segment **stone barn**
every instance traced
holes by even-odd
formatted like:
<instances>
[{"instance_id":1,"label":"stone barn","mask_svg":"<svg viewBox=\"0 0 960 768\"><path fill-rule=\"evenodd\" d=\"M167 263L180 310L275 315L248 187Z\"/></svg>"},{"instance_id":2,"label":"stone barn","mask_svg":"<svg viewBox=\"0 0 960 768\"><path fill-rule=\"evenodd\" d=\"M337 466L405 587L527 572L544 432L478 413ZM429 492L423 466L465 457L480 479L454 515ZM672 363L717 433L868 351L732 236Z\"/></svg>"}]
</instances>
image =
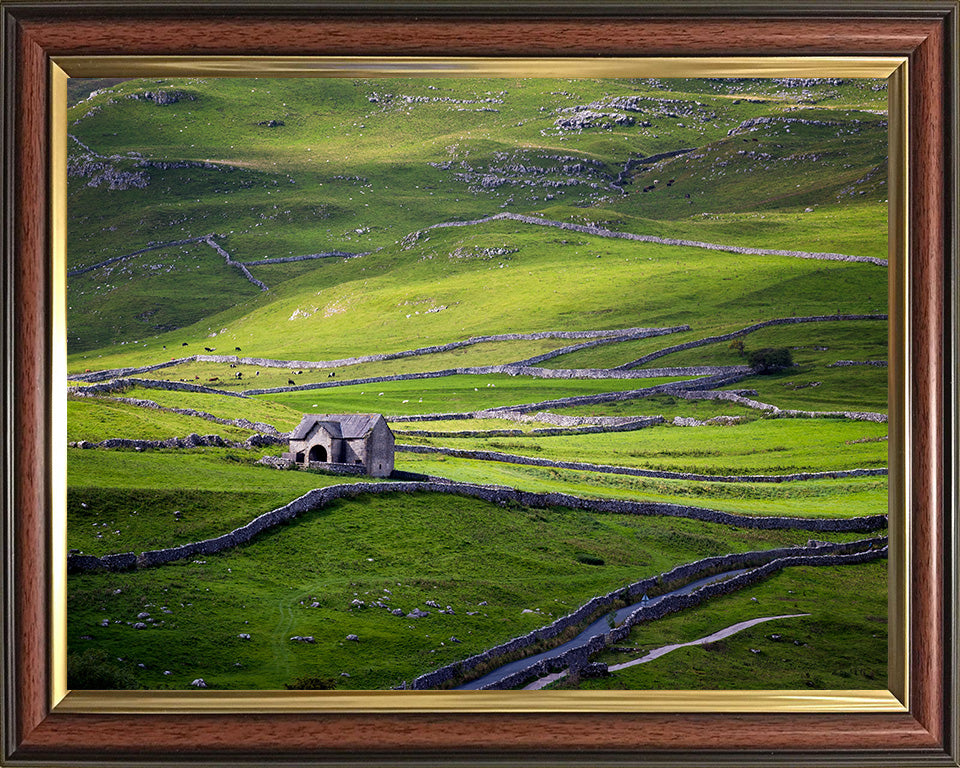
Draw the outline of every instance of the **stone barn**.
<instances>
[{"instance_id":1,"label":"stone barn","mask_svg":"<svg viewBox=\"0 0 960 768\"><path fill-rule=\"evenodd\" d=\"M375 477L387 477L393 472L395 437L381 414L305 414L300 423L290 435L290 451L283 456L304 467L327 464L361 466L366 474Z\"/></svg>"}]
</instances>

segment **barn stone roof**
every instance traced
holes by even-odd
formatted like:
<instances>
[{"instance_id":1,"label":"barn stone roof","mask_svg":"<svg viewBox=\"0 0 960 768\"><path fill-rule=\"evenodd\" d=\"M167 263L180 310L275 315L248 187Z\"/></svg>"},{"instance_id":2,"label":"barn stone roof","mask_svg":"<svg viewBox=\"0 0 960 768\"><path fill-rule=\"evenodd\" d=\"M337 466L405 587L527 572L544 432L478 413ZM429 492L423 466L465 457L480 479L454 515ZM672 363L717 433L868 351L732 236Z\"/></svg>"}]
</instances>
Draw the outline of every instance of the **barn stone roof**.
<instances>
[{"instance_id":1,"label":"barn stone roof","mask_svg":"<svg viewBox=\"0 0 960 768\"><path fill-rule=\"evenodd\" d=\"M384 418L379 414L305 414L299 424L289 437L294 440L305 439L316 424L320 423L332 436L344 439L354 439L364 437L374 426L378 420Z\"/></svg>"}]
</instances>

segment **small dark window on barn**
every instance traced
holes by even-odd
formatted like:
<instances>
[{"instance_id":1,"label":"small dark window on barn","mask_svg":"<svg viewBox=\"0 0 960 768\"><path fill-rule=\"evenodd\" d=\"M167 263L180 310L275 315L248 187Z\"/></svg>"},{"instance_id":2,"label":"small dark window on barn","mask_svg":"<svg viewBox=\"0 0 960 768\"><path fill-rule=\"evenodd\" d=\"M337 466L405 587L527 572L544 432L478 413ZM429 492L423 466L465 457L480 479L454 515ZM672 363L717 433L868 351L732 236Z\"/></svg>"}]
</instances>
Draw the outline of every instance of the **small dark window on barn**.
<instances>
[{"instance_id":1,"label":"small dark window on barn","mask_svg":"<svg viewBox=\"0 0 960 768\"><path fill-rule=\"evenodd\" d=\"M316 445L311 447L309 455L309 460L312 462L327 462L327 453L325 447L318 445Z\"/></svg>"},{"instance_id":2,"label":"small dark window on barn","mask_svg":"<svg viewBox=\"0 0 960 768\"><path fill-rule=\"evenodd\" d=\"M302 452L297 452L296 454L295 461L298 463L303 463L304 461L304 453Z\"/></svg>"},{"instance_id":3,"label":"small dark window on barn","mask_svg":"<svg viewBox=\"0 0 960 768\"><path fill-rule=\"evenodd\" d=\"M356 465L362 465L363 463L361 459L356 459L355 462Z\"/></svg>"}]
</instances>

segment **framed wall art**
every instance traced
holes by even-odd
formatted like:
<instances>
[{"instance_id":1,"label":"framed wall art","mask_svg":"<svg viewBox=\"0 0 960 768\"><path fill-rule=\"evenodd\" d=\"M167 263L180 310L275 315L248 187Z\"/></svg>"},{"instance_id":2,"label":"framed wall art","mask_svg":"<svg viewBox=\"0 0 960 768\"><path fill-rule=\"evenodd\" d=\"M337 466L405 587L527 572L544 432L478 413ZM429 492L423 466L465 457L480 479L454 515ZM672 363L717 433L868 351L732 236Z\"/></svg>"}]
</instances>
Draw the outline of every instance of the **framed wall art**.
<instances>
[{"instance_id":1,"label":"framed wall art","mask_svg":"<svg viewBox=\"0 0 960 768\"><path fill-rule=\"evenodd\" d=\"M168 763L597 764L958 764L956 602L956 2L742 4L720 11L701 4L500 5L80 3L3 3L5 374L4 762L11 765Z\"/></svg>"}]
</instances>

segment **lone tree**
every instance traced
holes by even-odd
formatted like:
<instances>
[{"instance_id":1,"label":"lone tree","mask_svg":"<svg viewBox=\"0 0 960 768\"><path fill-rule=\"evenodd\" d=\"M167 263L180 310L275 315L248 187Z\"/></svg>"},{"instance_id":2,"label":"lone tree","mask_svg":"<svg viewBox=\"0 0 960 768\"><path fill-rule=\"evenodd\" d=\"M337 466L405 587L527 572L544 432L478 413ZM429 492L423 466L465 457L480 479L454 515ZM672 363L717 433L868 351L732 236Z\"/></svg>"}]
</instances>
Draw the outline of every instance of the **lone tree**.
<instances>
[{"instance_id":1,"label":"lone tree","mask_svg":"<svg viewBox=\"0 0 960 768\"><path fill-rule=\"evenodd\" d=\"M764 348L752 351L748 355L748 362L756 374L765 374L774 373L793 366L792 356L789 349L780 347L781 348Z\"/></svg>"}]
</instances>

